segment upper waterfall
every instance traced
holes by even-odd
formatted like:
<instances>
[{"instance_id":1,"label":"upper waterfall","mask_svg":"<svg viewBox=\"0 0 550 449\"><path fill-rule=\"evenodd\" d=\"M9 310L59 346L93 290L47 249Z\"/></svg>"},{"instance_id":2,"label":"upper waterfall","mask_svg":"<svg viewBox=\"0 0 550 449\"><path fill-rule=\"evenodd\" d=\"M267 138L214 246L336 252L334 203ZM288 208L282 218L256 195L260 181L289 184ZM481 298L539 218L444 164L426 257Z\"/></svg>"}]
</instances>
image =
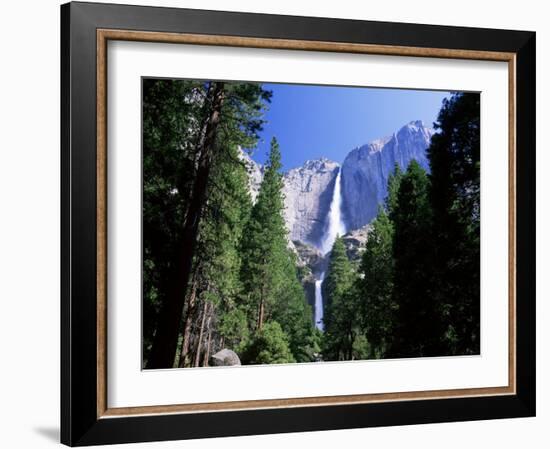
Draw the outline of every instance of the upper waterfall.
<instances>
[{"instance_id":1,"label":"upper waterfall","mask_svg":"<svg viewBox=\"0 0 550 449\"><path fill-rule=\"evenodd\" d=\"M319 247L325 232L327 218L333 193L333 188L339 164L324 158L313 160L308 160L302 166L291 169L284 176L284 185L283 189L285 206L285 219L291 240L304 242Z\"/></svg>"},{"instance_id":2,"label":"upper waterfall","mask_svg":"<svg viewBox=\"0 0 550 449\"><path fill-rule=\"evenodd\" d=\"M335 181L332 198L330 206L326 228L321 241L320 249L323 255L328 254L332 249L334 242L338 236L343 236L346 232L346 226L343 220L342 213L342 208L341 179L341 169L338 169Z\"/></svg>"}]
</instances>

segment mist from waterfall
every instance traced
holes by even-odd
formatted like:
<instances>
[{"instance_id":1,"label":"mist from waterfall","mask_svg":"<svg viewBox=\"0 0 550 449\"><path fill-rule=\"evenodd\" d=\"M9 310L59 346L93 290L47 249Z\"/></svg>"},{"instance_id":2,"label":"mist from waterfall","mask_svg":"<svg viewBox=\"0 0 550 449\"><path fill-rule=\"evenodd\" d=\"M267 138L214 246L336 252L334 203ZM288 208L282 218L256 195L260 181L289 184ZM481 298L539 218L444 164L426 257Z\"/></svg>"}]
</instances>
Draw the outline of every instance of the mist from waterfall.
<instances>
[{"instance_id":1,"label":"mist from waterfall","mask_svg":"<svg viewBox=\"0 0 550 449\"><path fill-rule=\"evenodd\" d=\"M346 227L342 215L341 175L341 170L339 167L335 181L333 194L327 218L327 224L319 248L324 257L330 252L335 241L338 236L343 236L346 232ZM316 327L322 331L324 330L323 318L324 314L324 307L322 293L322 284L325 276L325 272L318 274L315 283L315 310L314 317Z\"/></svg>"}]
</instances>

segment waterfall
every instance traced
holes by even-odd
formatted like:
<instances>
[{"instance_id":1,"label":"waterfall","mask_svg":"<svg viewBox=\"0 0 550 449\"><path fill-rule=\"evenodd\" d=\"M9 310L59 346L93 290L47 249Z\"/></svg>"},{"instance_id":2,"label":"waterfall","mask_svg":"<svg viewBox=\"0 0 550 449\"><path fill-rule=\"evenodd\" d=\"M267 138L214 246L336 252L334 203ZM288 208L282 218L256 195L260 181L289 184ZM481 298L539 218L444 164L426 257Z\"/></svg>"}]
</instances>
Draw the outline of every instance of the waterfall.
<instances>
[{"instance_id":1,"label":"waterfall","mask_svg":"<svg viewBox=\"0 0 550 449\"><path fill-rule=\"evenodd\" d=\"M323 255L328 254L331 250L337 236L343 236L346 232L346 227L343 221L341 210L342 208L341 181L341 170L339 167L335 182L334 189L329 211L326 229L321 241L320 249Z\"/></svg>"},{"instance_id":2,"label":"waterfall","mask_svg":"<svg viewBox=\"0 0 550 449\"><path fill-rule=\"evenodd\" d=\"M324 313L323 306L322 290L321 289L325 273L324 272L319 275L319 279L315 280L315 324L318 329L324 330L323 317Z\"/></svg>"},{"instance_id":3,"label":"waterfall","mask_svg":"<svg viewBox=\"0 0 550 449\"><path fill-rule=\"evenodd\" d=\"M331 251L337 236L343 236L346 232L346 227L342 215L341 175L341 169L339 168L335 181L333 193L328 215L326 228L320 244L320 250L324 257ZM324 309L323 311L322 283L326 272L321 272L315 283L315 324L320 331L324 329L323 321Z\"/></svg>"}]
</instances>

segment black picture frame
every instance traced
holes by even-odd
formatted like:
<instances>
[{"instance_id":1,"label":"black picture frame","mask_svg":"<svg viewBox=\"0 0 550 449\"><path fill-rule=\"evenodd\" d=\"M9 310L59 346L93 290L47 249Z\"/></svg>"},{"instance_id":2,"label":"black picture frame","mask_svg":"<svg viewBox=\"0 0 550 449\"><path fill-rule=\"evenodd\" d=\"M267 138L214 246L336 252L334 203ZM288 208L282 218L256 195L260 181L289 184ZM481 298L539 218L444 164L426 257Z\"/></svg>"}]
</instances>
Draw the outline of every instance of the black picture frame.
<instances>
[{"instance_id":1,"label":"black picture frame","mask_svg":"<svg viewBox=\"0 0 550 449\"><path fill-rule=\"evenodd\" d=\"M61 5L61 442L70 446L325 430L534 416L536 407L535 384L535 32L302 17L73 2ZM98 416L97 281L97 167L97 97L96 70L98 29L132 30L362 44L514 53L516 57L515 90L516 188L516 395L392 401L375 403L187 413L162 414L110 418Z\"/></svg>"}]
</instances>

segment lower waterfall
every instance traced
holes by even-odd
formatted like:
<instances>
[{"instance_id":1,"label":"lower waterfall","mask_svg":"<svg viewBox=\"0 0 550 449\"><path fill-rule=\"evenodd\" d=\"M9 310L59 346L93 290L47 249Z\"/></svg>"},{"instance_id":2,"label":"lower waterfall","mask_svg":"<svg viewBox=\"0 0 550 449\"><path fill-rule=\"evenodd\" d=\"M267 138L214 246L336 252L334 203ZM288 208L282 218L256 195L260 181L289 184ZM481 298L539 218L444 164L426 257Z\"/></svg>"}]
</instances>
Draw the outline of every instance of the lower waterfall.
<instances>
[{"instance_id":1,"label":"lower waterfall","mask_svg":"<svg viewBox=\"0 0 550 449\"><path fill-rule=\"evenodd\" d=\"M346 226L343 220L342 213L341 175L341 169L339 168L336 176L332 198L327 219L326 227L320 243L320 250L325 257L332 249L334 242L338 236L343 236L346 232ZM322 283L324 279L325 271L316 276L315 287L315 326L322 331L324 329L323 320L324 310L322 294Z\"/></svg>"},{"instance_id":2,"label":"lower waterfall","mask_svg":"<svg viewBox=\"0 0 550 449\"><path fill-rule=\"evenodd\" d=\"M314 320L315 318L315 324L318 329L322 331L324 330L323 317L324 313L323 304L322 292L321 288L325 273L324 272L319 275L319 279L315 281L315 314Z\"/></svg>"}]
</instances>

